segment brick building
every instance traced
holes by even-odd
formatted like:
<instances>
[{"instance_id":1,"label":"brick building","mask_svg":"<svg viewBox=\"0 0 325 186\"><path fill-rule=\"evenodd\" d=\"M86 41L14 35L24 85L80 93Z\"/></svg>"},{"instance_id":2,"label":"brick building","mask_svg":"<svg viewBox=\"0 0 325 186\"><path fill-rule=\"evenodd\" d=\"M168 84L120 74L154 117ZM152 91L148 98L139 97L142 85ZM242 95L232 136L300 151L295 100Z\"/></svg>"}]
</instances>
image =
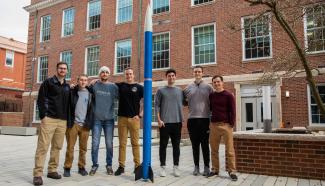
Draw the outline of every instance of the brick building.
<instances>
[{"instance_id":1,"label":"brick building","mask_svg":"<svg viewBox=\"0 0 325 186\"><path fill-rule=\"evenodd\" d=\"M177 85L184 87L193 80L192 75L192 67L196 65L204 66L205 81L210 82L213 75L220 74L225 77L226 87L235 94L237 107L237 119L236 130L248 130L262 127L263 116L260 80L265 70L270 68L274 61L287 57L293 62L300 63L294 52L294 48L286 34L280 27L271 14L266 14L254 20L253 16L262 11L262 7L251 7L242 0L153 0L153 28L154 32L153 45L153 81L154 92L158 87L167 84L164 80L166 68L175 68L177 72ZM79 73L86 73L90 76L97 76L98 67L104 65L109 66L113 72L111 78L112 82L123 81L123 69L129 66L133 67L138 81L143 83L143 33L144 15L148 1L118 0L111 1L95 0L32 0L30 5L24 8L30 13L28 47L26 71L26 91L23 95L25 116L24 120L25 124L39 123L35 101L40 83L47 77L55 74L55 66L58 61L67 61L70 65L70 73L67 78L74 80ZM272 86L272 121L274 127L279 127L281 121L291 126L324 125L325 121L321 119L310 93L304 73L299 73L293 78L274 78L267 82ZM307 13L297 19L293 28L302 45L306 46L309 61L312 67L316 69L315 74L319 90L325 102L325 4L306 4L297 8L293 12ZM185 119L187 114L185 108Z\"/></svg>"}]
</instances>

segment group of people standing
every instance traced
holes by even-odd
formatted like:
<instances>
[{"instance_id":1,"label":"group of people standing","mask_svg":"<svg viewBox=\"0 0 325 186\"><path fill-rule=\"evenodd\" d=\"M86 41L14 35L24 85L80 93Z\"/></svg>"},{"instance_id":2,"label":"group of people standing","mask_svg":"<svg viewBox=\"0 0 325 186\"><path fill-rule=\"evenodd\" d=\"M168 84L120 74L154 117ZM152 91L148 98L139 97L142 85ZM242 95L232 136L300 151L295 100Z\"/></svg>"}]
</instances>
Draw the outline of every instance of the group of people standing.
<instances>
[{"instance_id":1,"label":"group of people standing","mask_svg":"<svg viewBox=\"0 0 325 186\"><path fill-rule=\"evenodd\" d=\"M37 102L41 121L35 157L35 167L33 171L33 185L43 185L42 179L45 160L50 144L51 146L47 177L54 179L61 179L62 177L57 170L59 162L59 153L63 146L65 136L66 136L67 146L64 165L64 177L70 177L75 145L78 138L79 144L79 150L78 173L83 176L95 174L99 166L98 161L98 154L102 130L104 134L106 149L106 170L108 175L114 175L118 176L124 173L126 156L126 145L129 132L132 147L134 166L134 173L140 166L140 150L139 139L140 121L143 115L143 86L135 82L133 68L124 69L125 81L118 83L109 82L110 69L104 66L99 69L99 79L88 82L88 76L84 74L78 76L76 85L69 85L65 79L69 65L61 61L56 66L57 74L43 81L40 87ZM195 80L183 90L175 85L176 72L173 68L166 71L167 85L158 89L155 98L155 106L160 134L160 143L159 152L161 169L160 176L166 176L166 149L170 137L173 146L174 176L180 176L179 165L181 134L183 118L183 105L189 105L188 130L192 144L194 164L195 166L193 175L199 175L200 145L202 149L204 162L203 175L209 177L218 175L219 166L218 153L219 146L222 135L226 145L226 153L228 160L228 171L232 180L238 180L235 171L235 160L233 144L232 131L235 121L235 104L233 95L227 91L223 89L223 77L214 75L212 82L213 88L202 81L203 67L198 66L193 69ZM118 112L119 166L114 173L112 166L114 125L114 106L118 100ZM91 152L92 166L88 174L86 167L86 159L87 145L90 129L92 141ZM210 172L210 151L209 145L211 146L212 168Z\"/></svg>"}]
</instances>

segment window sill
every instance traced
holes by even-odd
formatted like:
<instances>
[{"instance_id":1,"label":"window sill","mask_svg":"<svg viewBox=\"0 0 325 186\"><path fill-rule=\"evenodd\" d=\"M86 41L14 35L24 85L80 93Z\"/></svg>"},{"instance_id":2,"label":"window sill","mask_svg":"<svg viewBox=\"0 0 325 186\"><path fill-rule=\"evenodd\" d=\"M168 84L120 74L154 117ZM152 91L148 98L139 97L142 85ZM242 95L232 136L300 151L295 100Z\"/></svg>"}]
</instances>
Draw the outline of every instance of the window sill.
<instances>
[{"instance_id":1,"label":"window sill","mask_svg":"<svg viewBox=\"0 0 325 186\"><path fill-rule=\"evenodd\" d=\"M152 69L153 72L165 71L171 68L169 67L165 67L167 68L162 68Z\"/></svg>"},{"instance_id":2,"label":"window sill","mask_svg":"<svg viewBox=\"0 0 325 186\"><path fill-rule=\"evenodd\" d=\"M272 56L270 57L257 58L251 59L244 59L243 58L242 63L257 62L265 62L265 60L269 61L270 60L273 58Z\"/></svg>"},{"instance_id":3,"label":"window sill","mask_svg":"<svg viewBox=\"0 0 325 186\"><path fill-rule=\"evenodd\" d=\"M62 39L69 38L74 36L74 34L70 34L72 35L62 36L61 37Z\"/></svg>"},{"instance_id":4,"label":"window sill","mask_svg":"<svg viewBox=\"0 0 325 186\"><path fill-rule=\"evenodd\" d=\"M211 63L201 64L192 64L191 68L192 67L193 68L197 66L215 66L218 64L215 62Z\"/></svg>"},{"instance_id":5,"label":"window sill","mask_svg":"<svg viewBox=\"0 0 325 186\"><path fill-rule=\"evenodd\" d=\"M213 4L217 1L214 0L209 2L197 4L196 5L192 4L192 1L191 4L191 8L195 8L204 6Z\"/></svg>"},{"instance_id":6,"label":"window sill","mask_svg":"<svg viewBox=\"0 0 325 186\"><path fill-rule=\"evenodd\" d=\"M316 56L325 55L325 50L321 51L317 51L311 52L306 52L306 55L309 56Z\"/></svg>"},{"instance_id":7,"label":"window sill","mask_svg":"<svg viewBox=\"0 0 325 186\"><path fill-rule=\"evenodd\" d=\"M153 18L161 16L168 15L170 14L170 11L165 11L167 12L156 13L158 14L153 14L152 18L153 16Z\"/></svg>"},{"instance_id":8,"label":"window sill","mask_svg":"<svg viewBox=\"0 0 325 186\"><path fill-rule=\"evenodd\" d=\"M117 22L116 21L116 25L123 25L127 24L132 23L132 20L124 22L119 23Z\"/></svg>"}]
</instances>

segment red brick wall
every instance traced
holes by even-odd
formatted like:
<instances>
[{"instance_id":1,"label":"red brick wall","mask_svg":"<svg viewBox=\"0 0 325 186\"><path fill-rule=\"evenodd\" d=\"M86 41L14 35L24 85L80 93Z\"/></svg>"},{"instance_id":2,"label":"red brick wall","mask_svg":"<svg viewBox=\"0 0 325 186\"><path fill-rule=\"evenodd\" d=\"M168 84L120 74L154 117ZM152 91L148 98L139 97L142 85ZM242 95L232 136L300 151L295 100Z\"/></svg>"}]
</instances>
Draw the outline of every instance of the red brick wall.
<instances>
[{"instance_id":1,"label":"red brick wall","mask_svg":"<svg viewBox=\"0 0 325 186\"><path fill-rule=\"evenodd\" d=\"M24 113L22 112L0 112L0 126L23 126L23 119Z\"/></svg>"},{"instance_id":2,"label":"red brick wall","mask_svg":"<svg viewBox=\"0 0 325 186\"><path fill-rule=\"evenodd\" d=\"M276 176L283 176L304 178L315 179L325 179L325 145L324 141L302 141L282 140L260 139L241 139L235 138L234 143L236 154L237 171L244 173L260 174Z\"/></svg>"}]
</instances>

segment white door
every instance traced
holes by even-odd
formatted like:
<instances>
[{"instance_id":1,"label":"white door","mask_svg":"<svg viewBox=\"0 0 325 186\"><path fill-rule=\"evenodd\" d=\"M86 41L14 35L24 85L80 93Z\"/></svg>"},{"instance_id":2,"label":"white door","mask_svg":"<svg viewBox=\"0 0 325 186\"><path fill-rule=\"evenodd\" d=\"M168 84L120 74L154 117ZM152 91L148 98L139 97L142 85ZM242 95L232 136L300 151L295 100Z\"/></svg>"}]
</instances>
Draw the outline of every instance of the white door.
<instances>
[{"instance_id":1,"label":"white door","mask_svg":"<svg viewBox=\"0 0 325 186\"><path fill-rule=\"evenodd\" d=\"M242 122L242 129L240 129L244 131L248 130L252 130L257 128L257 110L256 112L257 106L257 99L255 98L242 98L241 108L242 112L241 114Z\"/></svg>"}]
</instances>

